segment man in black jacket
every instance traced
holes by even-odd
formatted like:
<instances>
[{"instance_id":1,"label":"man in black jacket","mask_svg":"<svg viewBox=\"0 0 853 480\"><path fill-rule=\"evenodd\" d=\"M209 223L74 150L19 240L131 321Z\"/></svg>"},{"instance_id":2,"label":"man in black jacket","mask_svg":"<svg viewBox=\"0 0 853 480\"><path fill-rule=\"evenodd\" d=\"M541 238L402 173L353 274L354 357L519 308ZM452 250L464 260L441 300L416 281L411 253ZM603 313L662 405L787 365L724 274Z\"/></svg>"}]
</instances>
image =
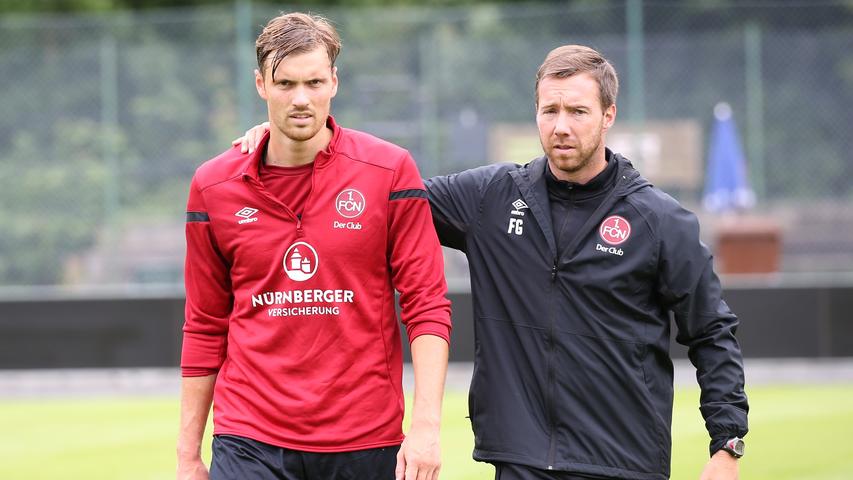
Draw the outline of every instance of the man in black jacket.
<instances>
[{"instance_id":1,"label":"man in black jacket","mask_svg":"<svg viewBox=\"0 0 853 480\"><path fill-rule=\"evenodd\" d=\"M426 181L434 219L442 244L465 251L470 265L475 324L476 358L468 405L475 436L475 459L496 464L497 479L570 478L666 479L670 470L673 369L669 353L670 313L674 314L678 342L687 345L701 388L701 408L711 439L710 458L701 479L734 479L748 424L741 351L734 335L738 322L721 297L721 288L708 249L700 242L697 218L642 177L625 158L605 148L605 135L616 119L617 76L612 66L596 50L572 44L552 50L538 71L536 89L536 119L545 155L525 165L491 165Z\"/></svg>"},{"instance_id":2,"label":"man in black jacket","mask_svg":"<svg viewBox=\"0 0 853 480\"><path fill-rule=\"evenodd\" d=\"M700 406L710 437L710 458L700 480L735 480L738 476L737 458L743 454L743 437L747 432L747 405L741 352L734 335L739 321L721 298L721 285L713 270L711 253L700 241L697 217L645 180L624 157L605 148L605 136L615 119L618 82L614 69L596 50L571 44L551 51L538 71L536 87L536 119L545 155L525 165L491 165L426 181L437 231L442 244L466 252L470 266L475 325L475 367L469 395L469 410L475 437L474 459L496 465L496 479L668 479L670 470L673 369L669 353L671 315L677 328L677 341L688 346L701 390Z\"/></svg>"}]
</instances>

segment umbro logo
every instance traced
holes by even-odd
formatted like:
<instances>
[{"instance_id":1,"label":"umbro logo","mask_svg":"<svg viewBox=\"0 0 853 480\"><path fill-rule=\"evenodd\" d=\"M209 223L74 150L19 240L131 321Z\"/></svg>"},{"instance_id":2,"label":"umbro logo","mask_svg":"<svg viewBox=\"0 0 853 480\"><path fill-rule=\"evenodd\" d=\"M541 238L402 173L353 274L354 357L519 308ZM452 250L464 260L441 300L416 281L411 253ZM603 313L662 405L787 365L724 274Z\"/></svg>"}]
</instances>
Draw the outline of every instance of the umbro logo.
<instances>
[{"instance_id":1,"label":"umbro logo","mask_svg":"<svg viewBox=\"0 0 853 480\"><path fill-rule=\"evenodd\" d=\"M517 199L512 203L513 209L510 213L514 215L524 216L524 212L520 211L523 209L529 209L528 205L521 199Z\"/></svg>"},{"instance_id":2,"label":"umbro logo","mask_svg":"<svg viewBox=\"0 0 853 480\"><path fill-rule=\"evenodd\" d=\"M243 219L238 221L238 224L242 224L254 222L258 221L258 217L254 217L255 214L258 213L258 209L247 207L242 208L242 209L235 213L234 215Z\"/></svg>"}]
</instances>

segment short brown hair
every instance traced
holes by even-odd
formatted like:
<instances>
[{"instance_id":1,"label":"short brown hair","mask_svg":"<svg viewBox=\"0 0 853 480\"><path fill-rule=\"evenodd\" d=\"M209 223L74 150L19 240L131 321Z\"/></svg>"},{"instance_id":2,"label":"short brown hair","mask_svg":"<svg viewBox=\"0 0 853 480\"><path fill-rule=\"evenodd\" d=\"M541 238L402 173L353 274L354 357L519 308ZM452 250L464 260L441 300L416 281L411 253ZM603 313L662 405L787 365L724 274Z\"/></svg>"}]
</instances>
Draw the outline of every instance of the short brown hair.
<instances>
[{"instance_id":1,"label":"short brown hair","mask_svg":"<svg viewBox=\"0 0 853 480\"><path fill-rule=\"evenodd\" d=\"M341 40L336 30L329 21L319 16L295 12L281 15L270 20L256 40L256 51L259 70L263 75L265 71L265 61L272 54L271 71L273 77L278 64L288 55L305 53L323 46L327 52L332 67L341 49Z\"/></svg>"},{"instance_id":2,"label":"short brown hair","mask_svg":"<svg viewBox=\"0 0 853 480\"><path fill-rule=\"evenodd\" d=\"M548 77L561 78L567 78L580 73L589 73L597 81L599 86L600 102L603 110L616 103L618 92L618 79L614 68L597 50L581 45L566 45L554 49L549 53L537 72L535 91L536 104L538 105L538 86L541 80Z\"/></svg>"}]
</instances>

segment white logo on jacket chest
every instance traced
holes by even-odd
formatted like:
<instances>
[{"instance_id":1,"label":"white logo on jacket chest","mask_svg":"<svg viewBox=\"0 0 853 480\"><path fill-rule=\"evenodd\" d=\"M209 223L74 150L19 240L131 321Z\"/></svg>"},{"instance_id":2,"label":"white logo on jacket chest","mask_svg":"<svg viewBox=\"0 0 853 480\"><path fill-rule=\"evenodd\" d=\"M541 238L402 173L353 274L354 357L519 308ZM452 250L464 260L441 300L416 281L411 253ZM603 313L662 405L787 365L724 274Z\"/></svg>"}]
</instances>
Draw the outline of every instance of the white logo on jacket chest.
<instances>
[{"instance_id":1,"label":"white logo on jacket chest","mask_svg":"<svg viewBox=\"0 0 853 480\"><path fill-rule=\"evenodd\" d=\"M522 217L526 214L521 210L528 209L528 205L520 198L512 202L512 208L510 212L511 215L507 229L507 234L514 234L519 236L523 234L523 219L517 217Z\"/></svg>"},{"instance_id":2,"label":"white logo on jacket chest","mask_svg":"<svg viewBox=\"0 0 853 480\"><path fill-rule=\"evenodd\" d=\"M259 210L254 208L248 207L244 207L233 215L237 216L243 219L238 221L238 224L243 224L250 223L258 221L258 217L253 217Z\"/></svg>"},{"instance_id":3,"label":"white logo on jacket chest","mask_svg":"<svg viewBox=\"0 0 853 480\"><path fill-rule=\"evenodd\" d=\"M618 256L622 256L625 254L621 248L613 247L607 247L596 242L596 250Z\"/></svg>"},{"instance_id":4,"label":"white logo on jacket chest","mask_svg":"<svg viewBox=\"0 0 853 480\"><path fill-rule=\"evenodd\" d=\"M342 217L350 219L360 216L364 211L366 207L366 203L364 195L356 189L349 188L340 192L335 199L335 209Z\"/></svg>"},{"instance_id":5,"label":"white logo on jacket chest","mask_svg":"<svg viewBox=\"0 0 853 480\"><path fill-rule=\"evenodd\" d=\"M333 221L333 228L338 229L357 230L361 230L362 226L360 222L347 222Z\"/></svg>"},{"instance_id":6,"label":"white logo on jacket chest","mask_svg":"<svg viewBox=\"0 0 853 480\"><path fill-rule=\"evenodd\" d=\"M295 281L305 281L313 277L316 272L319 265L319 258L315 249L309 244L305 242L296 242L289 247L285 254L283 262L284 271L289 278Z\"/></svg>"},{"instance_id":7,"label":"white logo on jacket chest","mask_svg":"<svg viewBox=\"0 0 853 480\"><path fill-rule=\"evenodd\" d=\"M519 236L523 234L523 219L514 217L509 218L509 224L507 230L507 234L514 234Z\"/></svg>"}]
</instances>

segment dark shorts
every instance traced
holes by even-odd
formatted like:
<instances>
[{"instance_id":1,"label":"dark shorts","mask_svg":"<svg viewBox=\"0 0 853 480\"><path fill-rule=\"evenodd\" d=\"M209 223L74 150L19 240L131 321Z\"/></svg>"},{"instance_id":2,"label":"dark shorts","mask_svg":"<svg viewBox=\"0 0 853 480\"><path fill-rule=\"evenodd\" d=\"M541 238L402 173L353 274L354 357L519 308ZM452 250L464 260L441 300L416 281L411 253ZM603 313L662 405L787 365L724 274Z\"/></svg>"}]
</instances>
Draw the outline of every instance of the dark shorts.
<instances>
[{"instance_id":1,"label":"dark shorts","mask_svg":"<svg viewBox=\"0 0 853 480\"><path fill-rule=\"evenodd\" d=\"M210 480L303 480L312 479L357 480L393 480L399 446L335 453L317 453L292 450L267 444L243 437L227 435L216 435L213 441L213 451L210 472Z\"/></svg>"},{"instance_id":2,"label":"dark shorts","mask_svg":"<svg viewBox=\"0 0 853 480\"><path fill-rule=\"evenodd\" d=\"M506 463L494 463L495 469L495 480L581 480L602 479L605 477L590 477L564 472L538 469L522 465Z\"/></svg>"}]
</instances>

